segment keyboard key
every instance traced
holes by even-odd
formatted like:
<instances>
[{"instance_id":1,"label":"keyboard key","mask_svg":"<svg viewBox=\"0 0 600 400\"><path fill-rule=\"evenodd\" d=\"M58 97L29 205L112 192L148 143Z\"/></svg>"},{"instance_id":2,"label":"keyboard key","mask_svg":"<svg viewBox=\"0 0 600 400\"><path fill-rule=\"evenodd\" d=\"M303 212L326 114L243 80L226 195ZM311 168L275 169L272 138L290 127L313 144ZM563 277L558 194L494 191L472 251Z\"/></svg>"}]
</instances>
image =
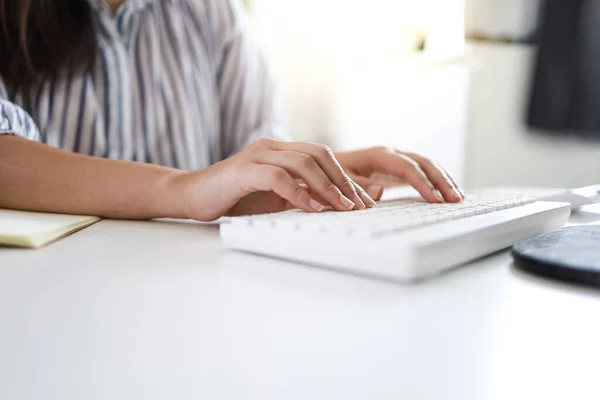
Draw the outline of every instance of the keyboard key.
<instances>
[{"instance_id":1,"label":"keyboard key","mask_svg":"<svg viewBox=\"0 0 600 400\"><path fill-rule=\"evenodd\" d=\"M349 212L339 212L331 210L320 213L306 213L296 210L272 214L233 218L232 223L237 225L248 226L259 229L280 229L296 231L301 231L305 233L326 234L363 237L368 236L379 236L444 222L472 217L531 203L533 200L528 198L500 197L496 196L490 197L479 195L470 195L461 203L428 204L421 199L406 199L376 204L374 208Z\"/></svg>"}]
</instances>

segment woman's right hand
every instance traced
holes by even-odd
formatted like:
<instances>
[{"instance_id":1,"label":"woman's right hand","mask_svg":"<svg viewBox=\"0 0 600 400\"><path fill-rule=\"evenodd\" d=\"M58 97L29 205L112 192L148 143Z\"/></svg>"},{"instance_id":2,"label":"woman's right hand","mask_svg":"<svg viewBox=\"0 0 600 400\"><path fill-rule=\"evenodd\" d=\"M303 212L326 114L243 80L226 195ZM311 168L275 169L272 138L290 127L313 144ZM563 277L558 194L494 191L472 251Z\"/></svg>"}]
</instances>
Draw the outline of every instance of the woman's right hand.
<instances>
[{"instance_id":1,"label":"woman's right hand","mask_svg":"<svg viewBox=\"0 0 600 400\"><path fill-rule=\"evenodd\" d=\"M300 142L288 142L270 139L260 139L239 153L206 169L179 174L175 180L176 190L181 194L182 206L186 217L202 221L209 221L231 213L235 208L235 214L255 213L258 209L262 212L276 212L295 207L307 212L318 212L331 205L335 210L342 211L371 207L376 204L369 195L345 173L329 148L319 144Z\"/></svg>"}]
</instances>

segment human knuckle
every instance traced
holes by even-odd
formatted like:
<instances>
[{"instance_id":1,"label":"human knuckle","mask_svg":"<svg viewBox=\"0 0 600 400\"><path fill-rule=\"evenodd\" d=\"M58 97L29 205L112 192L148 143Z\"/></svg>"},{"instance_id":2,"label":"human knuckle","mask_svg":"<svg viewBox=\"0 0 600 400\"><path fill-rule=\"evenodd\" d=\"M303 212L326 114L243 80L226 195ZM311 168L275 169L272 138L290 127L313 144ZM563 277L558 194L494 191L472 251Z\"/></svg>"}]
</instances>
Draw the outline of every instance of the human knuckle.
<instances>
[{"instance_id":1,"label":"human knuckle","mask_svg":"<svg viewBox=\"0 0 600 400\"><path fill-rule=\"evenodd\" d=\"M322 144L316 144L317 153L318 153L320 157L331 158L329 159L334 158L333 152L329 146Z\"/></svg>"},{"instance_id":2,"label":"human knuckle","mask_svg":"<svg viewBox=\"0 0 600 400\"><path fill-rule=\"evenodd\" d=\"M388 146L379 145L379 146L372 147L371 150L377 153L393 153L394 151L394 149Z\"/></svg>"},{"instance_id":3,"label":"human knuckle","mask_svg":"<svg viewBox=\"0 0 600 400\"><path fill-rule=\"evenodd\" d=\"M255 141L252 145L247 148L247 152L245 152L246 155L251 157L255 157L257 155L261 154L266 148L265 146L260 143L256 142Z\"/></svg>"},{"instance_id":4,"label":"human knuckle","mask_svg":"<svg viewBox=\"0 0 600 400\"><path fill-rule=\"evenodd\" d=\"M404 156L403 158L406 164L407 168L408 168L412 171L419 172L421 171L421 168L418 162L409 157Z\"/></svg>"},{"instance_id":5,"label":"human knuckle","mask_svg":"<svg viewBox=\"0 0 600 400\"><path fill-rule=\"evenodd\" d=\"M284 170L280 169L273 169L270 174L270 177L272 181L276 183L280 183L282 182L286 179L287 175L287 174Z\"/></svg>"},{"instance_id":6,"label":"human knuckle","mask_svg":"<svg viewBox=\"0 0 600 400\"><path fill-rule=\"evenodd\" d=\"M310 169L310 170L314 169L317 165L316 160L315 162L314 158L307 154L300 154L297 161L300 166L304 169Z\"/></svg>"},{"instance_id":7,"label":"human knuckle","mask_svg":"<svg viewBox=\"0 0 600 400\"><path fill-rule=\"evenodd\" d=\"M268 147L274 143L274 140L270 138L261 138L257 140L254 143L255 146L261 148Z\"/></svg>"},{"instance_id":8,"label":"human knuckle","mask_svg":"<svg viewBox=\"0 0 600 400\"><path fill-rule=\"evenodd\" d=\"M325 191L328 192L332 193L337 194L339 193L339 189L333 182L329 181L325 183Z\"/></svg>"},{"instance_id":9,"label":"human knuckle","mask_svg":"<svg viewBox=\"0 0 600 400\"><path fill-rule=\"evenodd\" d=\"M295 199L302 199L306 194L305 190L304 190L299 186L297 186L294 190L292 194L292 197Z\"/></svg>"},{"instance_id":10,"label":"human knuckle","mask_svg":"<svg viewBox=\"0 0 600 400\"><path fill-rule=\"evenodd\" d=\"M353 192L356 190L355 187L354 183L347 177L345 177L342 181L340 185L341 188L348 191Z\"/></svg>"},{"instance_id":11,"label":"human knuckle","mask_svg":"<svg viewBox=\"0 0 600 400\"><path fill-rule=\"evenodd\" d=\"M435 161L427 157L422 157L422 155L420 159L423 164L427 164L432 166L439 167Z\"/></svg>"}]
</instances>

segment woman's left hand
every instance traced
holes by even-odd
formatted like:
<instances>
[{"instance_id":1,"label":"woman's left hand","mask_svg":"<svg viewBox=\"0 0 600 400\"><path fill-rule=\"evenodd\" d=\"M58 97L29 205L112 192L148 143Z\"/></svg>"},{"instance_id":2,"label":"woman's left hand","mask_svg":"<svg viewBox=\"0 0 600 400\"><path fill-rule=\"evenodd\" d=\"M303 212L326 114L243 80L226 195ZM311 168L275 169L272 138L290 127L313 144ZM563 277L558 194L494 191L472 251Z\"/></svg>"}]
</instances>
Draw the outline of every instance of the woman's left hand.
<instances>
[{"instance_id":1,"label":"woman's left hand","mask_svg":"<svg viewBox=\"0 0 600 400\"><path fill-rule=\"evenodd\" d=\"M417 154L399 151L391 148L383 147L374 147L369 149L347 152L335 153L336 158L349 177L364 188L370 196L376 200L380 199L383 192L383 188L397 185L408 184L415 188L428 202L439 203L444 201L453 202L461 202L464 198L464 193L445 169L435 162Z\"/></svg>"}]
</instances>

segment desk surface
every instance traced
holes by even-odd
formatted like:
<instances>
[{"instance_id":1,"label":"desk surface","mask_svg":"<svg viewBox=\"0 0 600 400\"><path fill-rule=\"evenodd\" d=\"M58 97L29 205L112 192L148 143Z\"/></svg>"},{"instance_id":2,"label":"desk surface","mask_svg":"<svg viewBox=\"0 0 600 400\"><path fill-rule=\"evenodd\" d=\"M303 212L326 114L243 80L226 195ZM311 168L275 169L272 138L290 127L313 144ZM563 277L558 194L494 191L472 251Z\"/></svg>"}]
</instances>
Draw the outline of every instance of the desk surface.
<instances>
[{"instance_id":1,"label":"desk surface","mask_svg":"<svg viewBox=\"0 0 600 400\"><path fill-rule=\"evenodd\" d=\"M218 227L186 223L105 221L38 251L0 248L0 399L88 399L449 399L600 399L600 292L552 282L527 275L512 267L508 252L499 253L419 285L400 286L251 255L226 251L218 239ZM576 222L600 221L600 208L579 215Z\"/></svg>"}]
</instances>

